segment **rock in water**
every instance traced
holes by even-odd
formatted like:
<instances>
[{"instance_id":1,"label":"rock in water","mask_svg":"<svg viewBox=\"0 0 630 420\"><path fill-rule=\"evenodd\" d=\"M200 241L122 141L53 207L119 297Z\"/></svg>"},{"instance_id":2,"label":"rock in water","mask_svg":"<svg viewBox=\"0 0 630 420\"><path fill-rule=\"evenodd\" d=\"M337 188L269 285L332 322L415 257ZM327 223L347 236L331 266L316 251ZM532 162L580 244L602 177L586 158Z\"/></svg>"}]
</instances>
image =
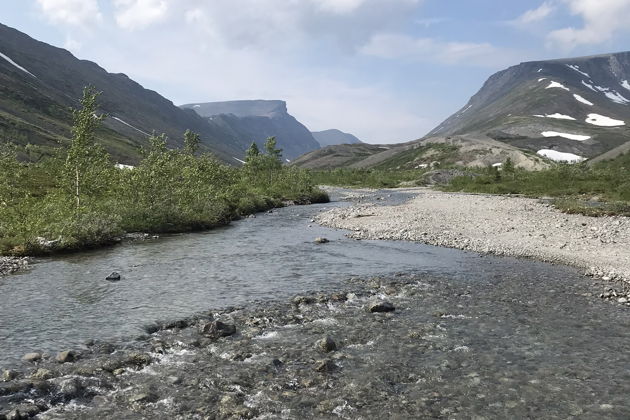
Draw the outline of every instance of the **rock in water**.
<instances>
[{"instance_id":1,"label":"rock in water","mask_svg":"<svg viewBox=\"0 0 630 420\"><path fill-rule=\"evenodd\" d=\"M63 351L57 354L56 359L57 363L69 363L75 361L76 357L76 355L73 351L67 350L68 351Z\"/></svg>"},{"instance_id":2,"label":"rock in water","mask_svg":"<svg viewBox=\"0 0 630 420\"><path fill-rule=\"evenodd\" d=\"M118 281L121 279L121 275L120 274L116 272L112 272L109 276L106 277L106 280L111 281Z\"/></svg>"},{"instance_id":3,"label":"rock in water","mask_svg":"<svg viewBox=\"0 0 630 420\"><path fill-rule=\"evenodd\" d=\"M337 369L337 366L333 361L329 360L324 360L317 362L315 366L315 370L318 372L324 373L328 373L332 372Z\"/></svg>"},{"instance_id":4,"label":"rock in water","mask_svg":"<svg viewBox=\"0 0 630 420\"><path fill-rule=\"evenodd\" d=\"M327 336L317 342L317 347L324 352L328 353L337 350L337 346L335 342L331 337Z\"/></svg>"},{"instance_id":5,"label":"rock in water","mask_svg":"<svg viewBox=\"0 0 630 420\"><path fill-rule=\"evenodd\" d=\"M236 329L234 325L221 322L222 321L213 321L201 325L199 329L201 334L211 338L217 338L230 336L236 333Z\"/></svg>"},{"instance_id":6,"label":"rock in water","mask_svg":"<svg viewBox=\"0 0 630 420\"><path fill-rule=\"evenodd\" d=\"M36 362L40 360L41 360L42 356L41 353L34 352L32 353L27 353L27 354L23 356L22 360L28 362Z\"/></svg>"},{"instance_id":7,"label":"rock in water","mask_svg":"<svg viewBox=\"0 0 630 420\"><path fill-rule=\"evenodd\" d=\"M378 302L370 304L368 308L371 313L380 313L391 312L395 311L395 309L394 305L389 302L383 301L385 302Z\"/></svg>"},{"instance_id":8,"label":"rock in water","mask_svg":"<svg viewBox=\"0 0 630 420\"><path fill-rule=\"evenodd\" d=\"M327 238L321 237L317 237L314 241L315 243L320 244L324 244L330 242Z\"/></svg>"}]
</instances>

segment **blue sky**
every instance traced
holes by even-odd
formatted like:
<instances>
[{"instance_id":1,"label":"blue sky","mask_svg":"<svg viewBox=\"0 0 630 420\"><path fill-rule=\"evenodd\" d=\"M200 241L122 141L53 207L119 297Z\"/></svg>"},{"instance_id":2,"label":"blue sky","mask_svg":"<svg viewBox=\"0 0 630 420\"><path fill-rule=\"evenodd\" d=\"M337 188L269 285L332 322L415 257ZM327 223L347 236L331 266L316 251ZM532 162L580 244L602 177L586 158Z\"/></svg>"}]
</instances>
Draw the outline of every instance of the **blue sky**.
<instances>
[{"instance_id":1,"label":"blue sky","mask_svg":"<svg viewBox=\"0 0 630 420\"><path fill-rule=\"evenodd\" d=\"M285 99L291 113L312 130L336 128L355 134L365 141L388 143L418 139L464 105L492 73L523 61L584 55L627 50L630 46L630 0L241 0L1 0L0 21L52 45L67 48L79 58L95 61L110 72L121 72L172 100L175 104L240 99Z\"/></svg>"}]
</instances>

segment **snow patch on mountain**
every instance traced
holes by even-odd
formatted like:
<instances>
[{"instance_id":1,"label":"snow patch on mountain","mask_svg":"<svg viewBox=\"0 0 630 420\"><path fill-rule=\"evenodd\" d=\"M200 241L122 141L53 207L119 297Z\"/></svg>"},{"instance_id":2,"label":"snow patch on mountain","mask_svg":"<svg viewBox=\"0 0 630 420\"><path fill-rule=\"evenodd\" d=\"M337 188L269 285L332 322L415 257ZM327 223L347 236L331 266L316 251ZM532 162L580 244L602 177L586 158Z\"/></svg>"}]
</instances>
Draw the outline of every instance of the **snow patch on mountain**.
<instances>
[{"instance_id":1,"label":"snow patch on mountain","mask_svg":"<svg viewBox=\"0 0 630 420\"><path fill-rule=\"evenodd\" d=\"M570 91L571 90L562 84L554 81L551 81L550 85L545 89L558 88L560 88L566 90L566 91Z\"/></svg>"},{"instance_id":2,"label":"snow patch on mountain","mask_svg":"<svg viewBox=\"0 0 630 420\"><path fill-rule=\"evenodd\" d=\"M591 78L589 74L585 72L581 71L577 65L571 65L567 64L566 66L585 76L589 78L589 79Z\"/></svg>"},{"instance_id":3,"label":"snow patch on mountain","mask_svg":"<svg viewBox=\"0 0 630 420\"><path fill-rule=\"evenodd\" d=\"M112 120L113 119L135 130L145 135L150 136L150 134L136 127L117 117L112 116Z\"/></svg>"},{"instance_id":4,"label":"snow patch on mountain","mask_svg":"<svg viewBox=\"0 0 630 420\"><path fill-rule=\"evenodd\" d=\"M561 114L559 113L555 113L553 114L549 114L545 116L548 118L560 119L569 120L576 120L576 119L570 116Z\"/></svg>"},{"instance_id":5,"label":"snow patch on mountain","mask_svg":"<svg viewBox=\"0 0 630 420\"><path fill-rule=\"evenodd\" d=\"M575 99L580 102L587 105L591 106L595 105L593 103L587 100L581 96L576 94L574 94Z\"/></svg>"},{"instance_id":6,"label":"snow patch on mountain","mask_svg":"<svg viewBox=\"0 0 630 420\"><path fill-rule=\"evenodd\" d=\"M575 154L555 151L555 150L546 149L542 149L536 152L538 155L543 156L554 161L560 162L573 163L578 163L583 161L587 158Z\"/></svg>"},{"instance_id":7,"label":"snow patch on mountain","mask_svg":"<svg viewBox=\"0 0 630 420\"><path fill-rule=\"evenodd\" d=\"M33 77L37 78L36 76L26 69L18 64L10 58L4 54L0 52L0 56L12 65L22 71L28 74Z\"/></svg>"},{"instance_id":8,"label":"snow patch on mountain","mask_svg":"<svg viewBox=\"0 0 630 420\"><path fill-rule=\"evenodd\" d=\"M565 133L553 131L546 131L541 133L544 137L561 137L566 138L572 140L580 141L584 141L589 140L592 136Z\"/></svg>"},{"instance_id":9,"label":"snow patch on mountain","mask_svg":"<svg viewBox=\"0 0 630 420\"><path fill-rule=\"evenodd\" d=\"M583 80L582 79L582 84L590 89L595 92L599 92L598 91L593 85L588 83Z\"/></svg>"},{"instance_id":10,"label":"snow patch on mountain","mask_svg":"<svg viewBox=\"0 0 630 420\"><path fill-rule=\"evenodd\" d=\"M613 119L609 117L593 113L588 115L586 122L593 125L605 127L609 127L624 126L626 122L619 120Z\"/></svg>"},{"instance_id":11,"label":"snow patch on mountain","mask_svg":"<svg viewBox=\"0 0 630 420\"><path fill-rule=\"evenodd\" d=\"M630 103L630 100L629 100L620 94L616 91L612 91L608 92L605 92L605 95L612 101L619 104L625 105L629 103Z\"/></svg>"},{"instance_id":12,"label":"snow patch on mountain","mask_svg":"<svg viewBox=\"0 0 630 420\"><path fill-rule=\"evenodd\" d=\"M235 157L232 158L239 162L243 164L247 163L246 162L242 160Z\"/></svg>"},{"instance_id":13,"label":"snow patch on mountain","mask_svg":"<svg viewBox=\"0 0 630 420\"><path fill-rule=\"evenodd\" d=\"M627 80L623 80L621 84L621 86L628 90L630 90L630 84Z\"/></svg>"}]
</instances>

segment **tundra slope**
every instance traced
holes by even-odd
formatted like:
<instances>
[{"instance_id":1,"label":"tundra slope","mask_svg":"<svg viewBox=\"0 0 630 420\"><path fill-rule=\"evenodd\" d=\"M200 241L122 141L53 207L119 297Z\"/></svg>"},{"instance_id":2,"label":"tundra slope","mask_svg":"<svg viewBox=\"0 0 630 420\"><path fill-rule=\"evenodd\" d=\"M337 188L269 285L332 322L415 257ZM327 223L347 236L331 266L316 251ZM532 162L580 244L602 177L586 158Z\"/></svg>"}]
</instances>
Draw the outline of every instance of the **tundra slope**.
<instances>
[{"instance_id":1,"label":"tundra slope","mask_svg":"<svg viewBox=\"0 0 630 420\"><path fill-rule=\"evenodd\" d=\"M381 239L418 241L432 245L454 248L489 254L530 258L547 262L566 264L584 269L588 275L612 279L630 281L630 219L622 216L614 216L597 218L562 213L549 204L537 199L438 192L425 189L411 189L418 195L400 206L381 206L360 203L348 208L338 208L319 215L317 221L326 226L351 230L351 236L358 239Z\"/></svg>"}]
</instances>

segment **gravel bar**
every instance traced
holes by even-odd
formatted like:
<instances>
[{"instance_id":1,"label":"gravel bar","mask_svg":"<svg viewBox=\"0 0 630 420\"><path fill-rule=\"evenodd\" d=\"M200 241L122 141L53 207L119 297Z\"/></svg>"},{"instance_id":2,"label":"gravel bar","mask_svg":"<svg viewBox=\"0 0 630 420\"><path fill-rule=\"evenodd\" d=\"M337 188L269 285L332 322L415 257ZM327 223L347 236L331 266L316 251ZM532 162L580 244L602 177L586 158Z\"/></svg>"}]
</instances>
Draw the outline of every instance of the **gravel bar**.
<instances>
[{"instance_id":1,"label":"gravel bar","mask_svg":"<svg viewBox=\"0 0 630 420\"><path fill-rule=\"evenodd\" d=\"M353 231L349 236L358 239L380 239L418 241L431 245L454 248L488 254L530 258L546 262L565 264L585 270L585 274L608 280L619 280L630 281L630 221L628 217L620 216L591 217L573 214L564 214L548 203L541 200L518 197L438 192L422 188L404 190L415 193L415 197L401 205L387 206L359 202L349 208L337 208L319 215L317 220L321 225Z\"/></svg>"}]
</instances>

